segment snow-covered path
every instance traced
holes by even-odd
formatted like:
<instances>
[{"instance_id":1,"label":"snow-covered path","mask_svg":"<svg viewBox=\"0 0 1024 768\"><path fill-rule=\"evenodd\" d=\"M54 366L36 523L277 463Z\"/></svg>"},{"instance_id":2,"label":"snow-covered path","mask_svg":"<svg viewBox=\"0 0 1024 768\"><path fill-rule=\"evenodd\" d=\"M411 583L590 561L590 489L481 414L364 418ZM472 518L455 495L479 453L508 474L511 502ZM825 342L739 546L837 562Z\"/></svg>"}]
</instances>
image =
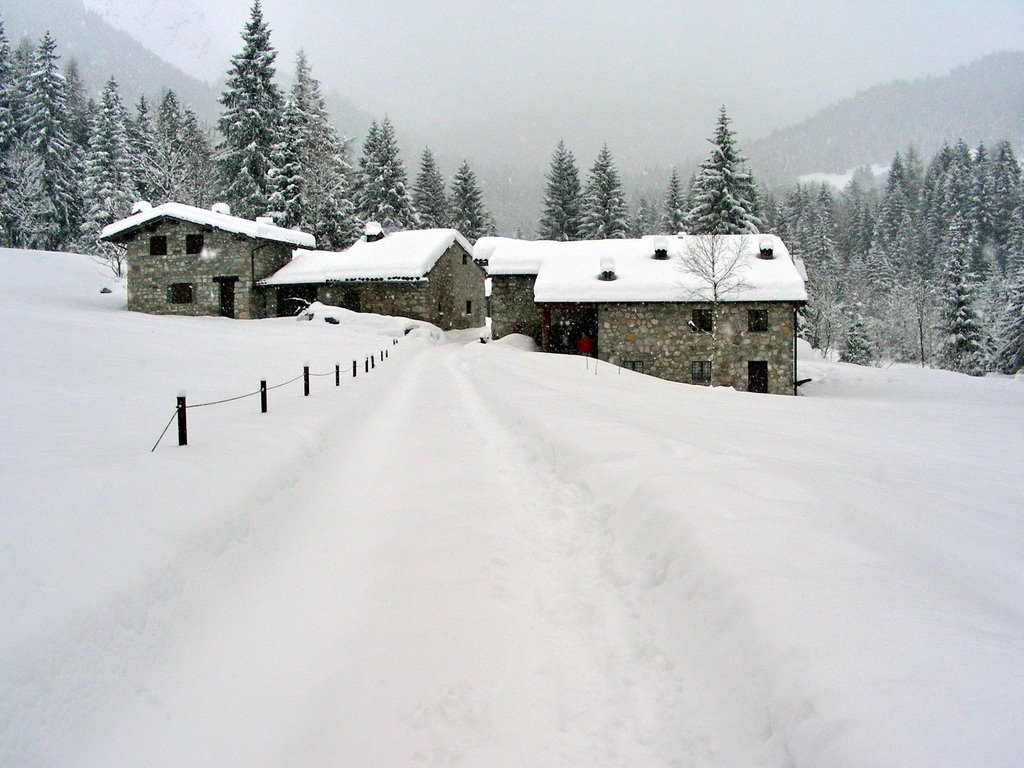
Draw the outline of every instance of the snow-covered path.
<instances>
[{"instance_id":1,"label":"snow-covered path","mask_svg":"<svg viewBox=\"0 0 1024 768\"><path fill-rule=\"evenodd\" d=\"M153 656L142 659L93 712L70 726L79 734L62 742L74 753L57 756L75 765L441 765L461 761L471 765L579 765L666 764L664 747L686 742L685 728L670 705L678 682L657 649L635 648L630 607L607 564L599 510L584 492L535 462L481 397L464 368L462 345L400 347L367 394L374 402L352 406L299 477L255 508L219 557L232 558L230 565L205 565L217 578L196 578L168 610L188 610L187 629Z\"/></svg>"}]
</instances>

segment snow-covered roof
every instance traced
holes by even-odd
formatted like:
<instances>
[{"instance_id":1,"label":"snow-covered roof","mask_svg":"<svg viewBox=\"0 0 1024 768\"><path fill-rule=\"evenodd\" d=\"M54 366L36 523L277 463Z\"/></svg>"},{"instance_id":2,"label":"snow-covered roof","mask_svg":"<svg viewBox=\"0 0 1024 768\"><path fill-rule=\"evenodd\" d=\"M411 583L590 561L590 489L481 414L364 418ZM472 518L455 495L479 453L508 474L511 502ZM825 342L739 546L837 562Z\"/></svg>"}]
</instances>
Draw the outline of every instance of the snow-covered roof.
<instances>
[{"instance_id":1,"label":"snow-covered roof","mask_svg":"<svg viewBox=\"0 0 1024 768\"><path fill-rule=\"evenodd\" d=\"M551 241L531 241L493 237L480 238L473 257L488 259L488 274L493 275L536 275L534 294L536 302L657 302L710 300L706 283L685 268L686 260L695 256L707 240L698 235L648 237L637 239L559 242ZM722 301L807 301L804 281L784 243L775 235L721 236L716 246L726 252L740 254L741 287L722 297ZM655 241L667 245L668 260L654 259ZM615 280L598 279L610 261L614 266ZM760 259L761 251L771 247L772 259Z\"/></svg>"},{"instance_id":2,"label":"snow-covered roof","mask_svg":"<svg viewBox=\"0 0 1024 768\"><path fill-rule=\"evenodd\" d=\"M469 242L454 229L427 229L395 232L372 242L361 239L344 251L295 250L291 261L270 277L260 282L264 285L314 284L336 282L379 280L386 281L412 281L424 279L442 255L457 241L470 255L474 250Z\"/></svg>"},{"instance_id":3,"label":"snow-covered roof","mask_svg":"<svg viewBox=\"0 0 1024 768\"><path fill-rule=\"evenodd\" d=\"M140 211L126 218L108 225L101 231L101 239L115 239L120 235L162 218L177 219L204 226L208 226L225 231L245 235L251 238L280 242L292 245L312 248L316 246L313 235L300 231L285 228L261 221L254 221L211 210L171 202Z\"/></svg>"}]
</instances>

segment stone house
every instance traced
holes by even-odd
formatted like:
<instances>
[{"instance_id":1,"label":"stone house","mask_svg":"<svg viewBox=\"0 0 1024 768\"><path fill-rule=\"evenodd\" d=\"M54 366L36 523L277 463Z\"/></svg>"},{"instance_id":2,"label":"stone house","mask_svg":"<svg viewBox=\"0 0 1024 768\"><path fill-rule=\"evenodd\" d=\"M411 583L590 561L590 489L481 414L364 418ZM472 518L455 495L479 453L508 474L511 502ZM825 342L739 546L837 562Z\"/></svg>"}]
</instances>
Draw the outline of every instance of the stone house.
<instances>
[{"instance_id":1,"label":"stone house","mask_svg":"<svg viewBox=\"0 0 1024 768\"><path fill-rule=\"evenodd\" d=\"M594 354L601 360L669 380L779 394L796 394L796 312L807 300L801 264L792 258L782 240L773 235L679 236L624 240L560 242L483 238L476 244L475 257L487 260L491 282L492 335L497 338L516 332L532 336L544 351ZM722 278L722 263L732 264L731 276L720 283L717 302L710 284ZM700 266L717 263L716 278L700 277Z\"/></svg>"},{"instance_id":2,"label":"stone house","mask_svg":"<svg viewBox=\"0 0 1024 768\"><path fill-rule=\"evenodd\" d=\"M485 326L484 268L472 258L472 245L454 229L435 229L400 231L385 235L372 221L367 227L367 234L349 248L339 252L296 249L290 262L259 284L276 292L276 310L279 315L293 315L308 302L316 301L357 311L399 316L426 321L446 330L474 328Z\"/></svg>"},{"instance_id":3,"label":"stone house","mask_svg":"<svg viewBox=\"0 0 1024 768\"><path fill-rule=\"evenodd\" d=\"M275 314L276 307L258 281L272 274L289 261L295 246L315 247L313 235L276 226L270 218L247 219L231 216L227 205L217 204L208 210L177 203L168 203L154 207L141 202L132 216L111 224L102 230L100 240L125 246L127 250L127 301L129 310L155 314L208 315L241 318L260 318Z\"/></svg>"}]
</instances>

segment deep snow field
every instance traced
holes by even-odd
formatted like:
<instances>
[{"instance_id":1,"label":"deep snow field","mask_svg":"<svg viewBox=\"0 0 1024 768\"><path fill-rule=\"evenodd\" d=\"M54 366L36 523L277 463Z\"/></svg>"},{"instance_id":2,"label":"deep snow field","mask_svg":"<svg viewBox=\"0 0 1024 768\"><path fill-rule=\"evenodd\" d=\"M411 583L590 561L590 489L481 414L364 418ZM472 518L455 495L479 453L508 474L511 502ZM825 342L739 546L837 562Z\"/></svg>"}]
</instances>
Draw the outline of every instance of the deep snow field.
<instances>
[{"instance_id":1,"label":"deep snow field","mask_svg":"<svg viewBox=\"0 0 1024 768\"><path fill-rule=\"evenodd\" d=\"M796 399L668 383L576 357L535 354L521 337L481 345L471 332L441 336L421 328L391 347L404 321L340 314L342 322L156 317L125 312L123 294L87 256L0 250L0 765L26 767L515 766L860 767L1021 766L1024 741L1024 379L970 377L910 367L864 368L804 358L800 375L815 378ZM174 430L150 453L182 389L193 403L236 395L298 376L304 363L322 373L341 363L344 378L315 377L309 399L298 382L270 392L270 413L261 416L257 397L189 411L189 447L177 447ZM365 375L361 361L384 348L391 356Z\"/></svg>"}]
</instances>

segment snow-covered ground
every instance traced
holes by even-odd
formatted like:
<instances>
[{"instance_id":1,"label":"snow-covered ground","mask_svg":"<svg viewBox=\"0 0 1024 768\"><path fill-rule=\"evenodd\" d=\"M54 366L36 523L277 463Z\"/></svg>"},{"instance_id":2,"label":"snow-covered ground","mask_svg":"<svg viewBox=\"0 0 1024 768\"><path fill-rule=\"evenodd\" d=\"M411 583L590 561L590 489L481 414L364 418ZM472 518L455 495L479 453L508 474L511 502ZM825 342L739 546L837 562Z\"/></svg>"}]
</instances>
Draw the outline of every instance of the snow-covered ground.
<instances>
[{"instance_id":1,"label":"snow-covered ground","mask_svg":"<svg viewBox=\"0 0 1024 768\"><path fill-rule=\"evenodd\" d=\"M878 370L805 359L805 398L774 397L672 384L574 357L533 354L521 338L488 344L419 330L390 347L403 323L343 316L341 323L153 317L124 312L122 291L101 295L102 270L85 257L0 250L0 765L35 766L668 766L1018 766L1024 750L1024 380L968 377L901 366ZM183 388L192 403L235 395L297 376L304 362L320 373L340 363L347 376L315 378L309 399L298 382L271 392L269 414L260 415L256 397L189 412L190 447L177 448L172 430L153 454L149 452ZM385 348L392 354L369 374L351 378L351 363Z\"/></svg>"}]
</instances>

